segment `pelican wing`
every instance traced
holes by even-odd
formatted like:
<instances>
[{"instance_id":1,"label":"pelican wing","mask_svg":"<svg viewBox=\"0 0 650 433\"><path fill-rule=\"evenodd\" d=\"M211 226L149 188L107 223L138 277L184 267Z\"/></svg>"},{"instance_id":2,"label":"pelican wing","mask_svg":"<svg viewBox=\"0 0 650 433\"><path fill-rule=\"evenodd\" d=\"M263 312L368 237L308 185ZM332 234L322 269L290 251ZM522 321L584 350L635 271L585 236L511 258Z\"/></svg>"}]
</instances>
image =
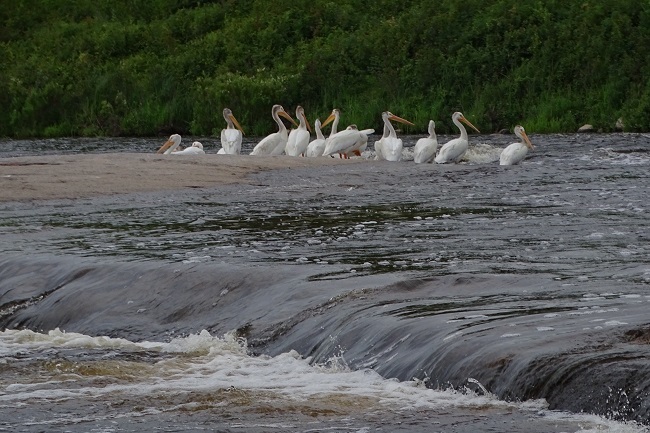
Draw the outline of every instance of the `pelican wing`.
<instances>
[{"instance_id":1,"label":"pelican wing","mask_svg":"<svg viewBox=\"0 0 650 433\"><path fill-rule=\"evenodd\" d=\"M263 139L256 145L250 155L270 155L275 149L278 145L282 138L279 133L274 133L269 135Z\"/></svg>"},{"instance_id":2,"label":"pelican wing","mask_svg":"<svg viewBox=\"0 0 650 433\"><path fill-rule=\"evenodd\" d=\"M290 156L299 156L304 154L309 144L310 134L306 129L294 129L289 133L288 141L286 146L285 153Z\"/></svg>"},{"instance_id":3,"label":"pelican wing","mask_svg":"<svg viewBox=\"0 0 650 433\"><path fill-rule=\"evenodd\" d=\"M324 139L316 139L309 143L306 152L306 157L317 157L322 156L325 149L325 144L326 140Z\"/></svg>"},{"instance_id":4,"label":"pelican wing","mask_svg":"<svg viewBox=\"0 0 650 433\"><path fill-rule=\"evenodd\" d=\"M336 134L328 139L326 145L324 153L325 156L332 155L336 153L342 153L349 148L355 145L359 137L359 131L346 129L346 130L341 131Z\"/></svg>"},{"instance_id":5,"label":"pelican wing","mask_svg":"<svg viewBox=\"0 0 650 433\"><path fill-rule=\"evenodd\" d=\"M528 151L528 148L525 143L517 142L518 143L513 143L508 146L501 152L500 157L500 165L515 165L522 161L525 157Z\"/></svg>"},{"instance_id":6,"label":"pelican wing","mask_svg":"<svg viewBox=\"0 0 650 433\"><path fill-rule=\"evenodd\" d=\"M427 163L432 161L435 155L437 148L437 140L429 138L420 138L417 142L414 148L414 163Z\"/></svg>"},{"instance_id":7,"label":"pelican wing","mask_svg":"<svg viewBox=\"0 0 650 433\"><path fill-rule=\"evenodd\" d=\"M437 157L435 159L435 163L441 163L456 162L460 160L467 150L469 145L468 141L461 138L457 138L450 141L444 144L440 150Z\"/></svg>"}]
</instances>

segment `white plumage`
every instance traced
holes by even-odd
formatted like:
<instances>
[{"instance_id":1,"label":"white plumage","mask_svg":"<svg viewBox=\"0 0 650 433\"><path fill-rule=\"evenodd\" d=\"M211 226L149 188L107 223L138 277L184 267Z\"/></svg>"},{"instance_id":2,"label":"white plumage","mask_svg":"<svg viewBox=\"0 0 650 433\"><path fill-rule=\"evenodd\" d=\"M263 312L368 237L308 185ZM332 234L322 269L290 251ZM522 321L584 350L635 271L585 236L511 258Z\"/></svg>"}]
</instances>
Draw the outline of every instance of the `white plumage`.
<instances>
[{"instance_id":1,"label":"white plumage","mask_svg":"<svg viewBox=\"0 0 650 433\"><path fill-rule=\"evenodd\" d=\"M304 156L310 141L310 131L311 129L308 121L306 117L302 106L298 106L296 109L296 116L299 122L299 126L297 128L290 131L285 149L285 153L290 156Z\"/></svg>"},{"instance_id":2,"label":"white plumage","mask_svg":"<svg viewBox=\"0 0 650 433\"><path fill-rule=\"evenodd\" d=\"M380 149L383 159L390 161L401 161L403 145L402 139L398 138L395 129L390 121L392 120L413 126L414 124L407 120L395 115L388 111L382 113L382 118L385 127L384 132L388 127L388 135L383 137L381 141Z\"/></svg>"},{"instance_id":3,"label":"white plumage","mask_svg":"<svg viewBox=\"0 0 650 433\"><path fill-rule=\"evenodd\" d=\"M296 122L291 117L284 109L281 105L276 104L272 108L272 117L278 126L278 132L269 135L262 140L256 145L250 155L279 155L283 153L288 140L288 134L285 126L279 117L279 115L291 121L295 125L297 126Z\"/></svg>"},{"instance_id":4,"label":"white plumage","mask_svg":"<svg viewBox=\"0 0 650 433\"><path fill-rule=\"evenodd\" d=\"M452 116L452 121L459 129L461 133L461 137L451 140L444 144L435 158L434 162L439 163L458 162L469 148L469 144L467 132L465 128L461 123L462 122L471 127L478 132L481 132L465 118L463 114L459 112L455 112Z\"/></svg>"},{"instance_id":5,"label":"white plumage","mask_svg":"<svg viewBox=\"0 0 650 433\"><path fill-rule=\"evenodd\" d=\"M327 139L323 155L328 156L338 154L343 158L347 157L352 153L356 151L365 143L367 143L367 135L375 131L371 129L368 129L360 131L355 125L351 125L348 128L335 134Z\"/></svg>"},{"instance_id":6,"label":"white plumage","mask_svg":"<svg viewBox=\"0 0 650 433\"><path fill-rule=\"evenodd\" d=\"M306 157L315 157L322 156L325 148L325 144L326 140L321 130L321 123L319 119L315 120L314 127L316 135L316 139L312 140L308 145L306 152Z\"/></svg>"},{"instance_id":7,"label":"white plumage","mask_svg":"<svg viewBox=\"0 0 650 433\"><path fill-rule=\"evenodd\" d=\"M243 135L244 133L242 128L237 120L234 116L229 108L224 108L223 112L223 116L227 124L226 128L221 131L221 148L224 152L219 151L218 153L229 154L240 154Z\"/></svg>"},{"instance_id":8,"label":"white plumage","mask_svg":"<svg viewBox=\"0 0 650 433\"><path fill-rule=\"evenodd\" d=\"M527 135L523 126L517 125L514 129L515 135L523 141L519 142L516 142L509 145L500 153L500 165L516 165L524 159L529 149L533 150L534 148Z\"/></svg>"},{"instance_id":9,"label":"white plumage","mask_svg":"<svg viewBox=\"0 0 650 433\"><path fill-rule=\"evenodd\" d=\"M202 143L197 141L194 141L191 147L187 147L187 148L181 151L173 152L170 154L175 155L201 155L205 154Z\"/></svg>"},{"instance_id":10,"label":"white plumage","mask_svg":"<svg viewBox=\"0 0 650 433\"><path fill-rule=\"evenodd\" d=\"M414 163L428 163L432 162L435 156L438 145L437 137L435 131L435 122L430 119L428 126L429 137L420 138L416 143L414 150Z\"/></svg>"}]
</instances>

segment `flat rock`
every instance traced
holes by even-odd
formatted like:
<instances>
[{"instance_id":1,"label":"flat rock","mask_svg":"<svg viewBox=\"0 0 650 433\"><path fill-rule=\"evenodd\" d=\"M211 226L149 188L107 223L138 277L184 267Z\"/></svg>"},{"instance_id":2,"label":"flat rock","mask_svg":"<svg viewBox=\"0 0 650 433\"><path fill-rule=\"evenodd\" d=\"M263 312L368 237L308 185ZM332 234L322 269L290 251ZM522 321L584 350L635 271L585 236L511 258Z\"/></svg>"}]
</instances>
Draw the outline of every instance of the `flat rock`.
<instances>
[{"instance_id":1,"label":"flat rock","mask_svg":"<svg viewBox=\"0 0 650 433\"><path fill-rule=\"evenodd\" d=\"M579 128L577 132L581 133L594 132L595 130L595 128L590 124L585 124Z\"/></svg>"},{"instance_id":2,"label":"flat rock","mask_svg":"<svg viewBox=\"0 0 650 433\"><path fill-rule=\"evenodd\" d=\"M71 199L114 194L204 188L219 185L250 182L250 175L261 171L364 162L366 159L302 158L279 156L220 155L215 154L190 156L126 153L102 154L52 155L6 158L0 158L0 202L20 200L61 199Z\"/></svg>"}]
</instances>

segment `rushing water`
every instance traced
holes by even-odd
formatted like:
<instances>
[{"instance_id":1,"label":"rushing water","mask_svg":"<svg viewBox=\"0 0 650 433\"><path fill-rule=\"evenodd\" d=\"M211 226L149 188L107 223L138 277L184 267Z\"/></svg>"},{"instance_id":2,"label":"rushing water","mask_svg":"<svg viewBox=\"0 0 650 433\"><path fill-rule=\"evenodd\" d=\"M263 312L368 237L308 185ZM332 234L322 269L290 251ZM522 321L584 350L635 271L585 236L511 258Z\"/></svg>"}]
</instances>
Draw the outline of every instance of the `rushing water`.
<instances>
[{"instance_id":1,"label":"rushing water","mask_svg":"<svg viewBox=\"0 0 650 433\"><path fill-rule=\"evenodd\" d=\"M468 160L456 165L414 164L409 158L416 137L406 137L405 159L398 163L372 161L304 169L278 170L255 175L252 183L211 188L66 200L0 202L0 347L0 431L134 432L139 431L345 431L349 432L494 431L530 432L601 431L640 432L650 423L650 234L647 215L650 186L650 137L640 134L531 136L536 148L520 166L499 167L497 154L513 136L473 136ZM153 152L163 141L152 139L2 141L0 157L89 152ZM214 140L202 139L208 153L216 153ZM244 143L245 154L253 148L253 140Z\"/></svg>"}]
</instances>

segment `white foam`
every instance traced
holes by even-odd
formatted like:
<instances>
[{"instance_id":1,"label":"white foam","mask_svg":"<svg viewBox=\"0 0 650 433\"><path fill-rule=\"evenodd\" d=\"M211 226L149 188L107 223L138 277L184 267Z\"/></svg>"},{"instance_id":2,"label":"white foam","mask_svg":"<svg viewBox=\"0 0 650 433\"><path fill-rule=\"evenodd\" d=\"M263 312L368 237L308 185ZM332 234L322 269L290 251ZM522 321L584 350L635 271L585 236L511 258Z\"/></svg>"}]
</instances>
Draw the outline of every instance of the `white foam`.
<instances>
[{"instance_id":1,"label":"white foam","mask_svg":"<svg viewBox=\"0 0 650 433\"><path fill-rule=\"evenodd\" d=\"M98 396L119 392L135 396L172 392L209 392L233 388L281 395L289 399L301 399L329 394L371 398L378 404L386 404L403 409L407 408L486 405L505 406L511 405L496 399L447 391L435 391L422 386L421 381L402 382L383 378L372 370L351 371L340 358L325 365L312 365L294 350L274 357L263 356L252 357L247 354L245 341L228 334L222 338L213 337L206 331L183 338L177 338L167 343L151 342L136 343L125 340L106 337L92 337L75 333L67 333L57 330L42 334L26 331L9 330L0 333L0 347L3 355L52 348L117 349L130 352L147 351L183 355L159 360L138 372L136 382L81 387L72 380L69 388L64 381L52 386L52 381L12 385L8 392L0 393L0 400L4 403L38 399L61 399Z\"/></svg>"},{"instance_id":2,"label":"white foam","mask_svg":"<svg viewBox=\"0 0 650 433\"><path fill-rule=\"evenodd\" d=\"M371 369L350 370L342 357L333 358L326 365L313 365L293 350L273 357L248 355L246 341L228 333L221 338L212 336L207 331L166 342L132 342L121 338L93 337L76 333L66 333L57 329L43 334L25 330L7 330L0 333L0 356L8 357L20 352L22 355L60 348L101 349L131 353L144 352L157 352L168 355L160 358L144 356L142 361L134 361L135 356L115 369L103 368L105 376L119 370L120 380L107 376L102 380L84 380L80 375L68 374L66 380L57 380L40 373L30 378L30 382L16 383L0 390L0 405L7 407L55 400L101 398L114 399L122 395L131 398L145 397L149 399L172 394L201 392L240 391L255 392L256 398L271 399L278 405L278 399L284 399L289 403L310 398L351 397L375 410L385 406L399 410L461 408L476 408L482 410L487 407L527 411L577 422L584 428L600 431L639 432L638 427L605 420L600 417L549 412L545 400L534 400L523 403L501 401L488 392L480 396L470 391L436 390L425 387L426 380L416 379L404 382L384 378ZM101 359L101 363L112 362Z\"/></svg>"},{"instance_id":3,"label":"white foam","mask_svg":"<svg viewBox=\"0 0 650 433\"><path fill-rule=\"evenodd\" d=\"M476 164L481 164L492 163L498 161L501 153L505 147L497 147L484 143L478 143L470 142L469 148L461 160Z\"/></svg>"},{"instance_id":4,"label":"white foam","mask_svg":"<svg viewBox=\"0 0 650 433\"><path fill-rule=\"evenodd\" d=\"M70 348L93 348L102 349L117 348L125 350L138 350L143 348L142 346L124 339L105 337L91 337L83 334L62 332L58 328L45 334L38 333L28 330L6 330L0 333L0 356L6 356L11 355L23 347L27 350L40 350L53 347Z\"/></svg>"},{"instance_id":5,"label":"white foam","mask_svg":"<svg viewBox=\"0 0 650 433\"><path fill-rule=\"evenodd\" d=\"M627 325L628 323L615 320L611 320L611 321L604 322L606 326L618 326Z\"/></svg>"}]
</instances>

